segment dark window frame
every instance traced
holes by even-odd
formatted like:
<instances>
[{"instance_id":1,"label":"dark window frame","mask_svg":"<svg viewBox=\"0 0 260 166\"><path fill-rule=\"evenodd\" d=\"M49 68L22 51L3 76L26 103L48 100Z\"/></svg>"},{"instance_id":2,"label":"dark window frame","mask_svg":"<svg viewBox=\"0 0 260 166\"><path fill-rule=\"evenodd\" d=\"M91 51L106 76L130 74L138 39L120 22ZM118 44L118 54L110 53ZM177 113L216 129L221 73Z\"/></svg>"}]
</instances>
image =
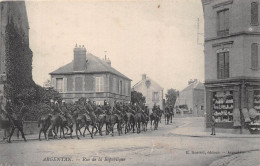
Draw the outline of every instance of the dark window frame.
<instances>
[{"instance_id":1,"label":"dark window frame","mask_svg":"<svg viewBox=\"0 0 260 166\"><path fill-rule=\"evenodd\" d=\"M259 54L258 47L258 43L252 43L251 46L251 69L254 70L258 70L259 68Z\"/></svg>"},{"instance_id":2,"label":"dark window frame","mask_svg":"<svg viewBox=\"0 0 260 166\"><path fill-rule=\"evenodd\" d=\"M230 24L230 12L229 8L227 8L217 11L217 36L221 37L223 36L227 36L229 34ZM223 22L224 20L224 27L229 27L227 28L222 29L220 26L220 20L221 22L220 18L221 20L220 15L220 13L223 13L224 14L223 18L224 16L223 20L224 18ZM227 13L228 11L228 16L226 15Z\"/></svg>"},{"instance_id":3,"label":"dark window frame","mask_svg":"<svg viewBox=\"0 0 260 166\"><path fill-rule=\"evenodd\" d=\"M226 52L221 52L217 53L217 78L219 79L223 79L230 78L230 64L229 55L229 51L224 51ZM223 56L221 60L221 58L222 54ZM222 68L221 70L221 66L223 66ZM222 62L222 64L219 63Z\"/></svg>"},{"instance_id":4,"label":"dark window frame","mask_svg":"<svg viewBox=\"0 0 260 166\"><path fill-rule=\"evenodd\" d=\"M259 6L258 2L252 2L251 5L251 25L254 26L258 26L259 24Z\"/></svg>"}]
</instances>

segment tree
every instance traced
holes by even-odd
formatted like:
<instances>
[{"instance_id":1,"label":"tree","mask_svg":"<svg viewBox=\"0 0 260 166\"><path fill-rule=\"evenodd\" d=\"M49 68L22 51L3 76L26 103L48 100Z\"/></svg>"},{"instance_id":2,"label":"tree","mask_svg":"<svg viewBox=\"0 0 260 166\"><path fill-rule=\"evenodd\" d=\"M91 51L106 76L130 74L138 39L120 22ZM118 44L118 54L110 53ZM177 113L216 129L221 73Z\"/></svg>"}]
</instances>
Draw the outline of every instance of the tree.
<instances>
[{"instance_id":1,"label":"tree","mask_svg":"<svg viewBox=\"0 0 260 166\"><path fill-rule=\"evenodd\" d=\"M171 89L173 88L167 90L166 99L166 105L170 105L174 106L177 98L179 94L179 93L180 92L175 89Z\"/></svg>"},{"instance_id":2,"label":"tree","mask_svg":"<svg viewBox=\"0 0 260 166\"><path fill-rule=\"evenodd\" d=\"M136 91L132 91L131 94L131 101L132 103L136 103L140 105L143 105L146 101L146 100L142 93Z\"/></svg>"}]
</instances>

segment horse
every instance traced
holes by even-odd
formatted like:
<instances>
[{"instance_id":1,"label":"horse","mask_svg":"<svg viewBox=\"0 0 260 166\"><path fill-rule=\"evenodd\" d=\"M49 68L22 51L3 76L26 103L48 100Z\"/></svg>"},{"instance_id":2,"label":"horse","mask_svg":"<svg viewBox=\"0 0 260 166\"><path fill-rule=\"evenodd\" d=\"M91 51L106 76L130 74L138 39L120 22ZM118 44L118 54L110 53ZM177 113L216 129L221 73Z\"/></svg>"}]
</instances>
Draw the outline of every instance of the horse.
<instances>
[{"instance_id":1,"label":"horse","mask_svg":"<svg viewBox=\"0 0 260 166\"><path fill-rule=\"evenodd\" d=\"M151 114L150 115L151 127L150 127L152 130L152 122L154 122L154 130L157 130L158 128L159 116L154 112Z\"/></svg>"},{"instance_id":2,"label":"horse","mask_svg":"<svg viewBox=\"0 0 260 166\"><path fill-rule=\"evenodd\" d=\"M47 138L46 134L48 129L49 128L51 123L51 119L52 115L50 114L46 115L44 115L39 118L38 121L38 127L42 126L41 127L39 134L39 141L41 141L41 133L43 132L46 140Z\"/></svg>"},{"instance_id":3,"label":"horse","mask_svg":"<svg viewBox=\"0 0 260 166\"><path fill-rule=\"evenodd\" d=\"M64 129L65 127L67 131L66 132L67 135L71 135L69 136L73 139L72 135L73 131L73 123L72 116L70 115L65 115L66 120L67 119L65 123L63 123ZM68 130L70 130L70 133L68 133Z\"/></svg>"},{"instance_id":4,"label":"horse","mask_svg":"<svg viewBox=\"0 0 260 166\"><path fill-rule=\"evenodd\" d=\"M92 139L93 139L93 134L94 133L90 132L89 127L92 123L92 121L88 115L86 114L79 114L77 118L76 119L76 135L78 139L80 139L78 135L78 131L79 131L81 135L81 133L80 129L83 127L85 127L83 134L83 137L85 137L85 131L88 130L90 134Z\"/></svg>"},{"instance_id":5,"label":"horse","mask_svg":"<svg viewBox=\"0 0 260 166\"><path fill-rule=\"evenodd\" d=\"M170 116L170 111L169 107L166 107L165 110L165 114L164 112L165 118L165 124L169 124L170 117L171 115Z\"/></svg>"},{"instance_id":6,"label":"horse","mask_svg":"<svg viewBox=\"0 0 260 166\"><path fill-rule=\"evenodd\" d=\"M133 128L133 132L134 132L135 118L133 114L129 112L125 112L123 116L123 118L125 125L125 134L129 132L131 129L132 128Z\"/></svg>"},{"instance_id":7,"label":"horse","mask_svg":"<svg viewBox=\"0 0 260 166\"><path fill-rule=\"evenodd\" d=\"M147 127L149 120L149 114L144 113L143 116L144 116L144 120L143 125L144 131L147 131Z\"/></svg>"},{"instance_id":8,"label":"horse","mask_svg":"<svg viewBox=\"0 0 260 166\"><path fill-rule=\"evenodd\" d=\"M135 121L137 132L138 135L141 131L141 124L144 124L145 123L145 119L143 114L139 112L135 114ZM143 130L145 130L144 126L143 125Z\"/></svg>"},{"instance_id":9,"label":"horse","mask_svg":"<svg viewBox=\"0 0 260 166\"><path fill-rule=\"evenodd\" d=\"M23 117L25 109L23 102L22 104L23 104L21 108L20 109L19 113L17 114L14 113L11 107L9 108L11 109L13 113L11 114L7 113L6 112L5 117L2 115L0 116L1 126L5 131L5 137L7 137L6 135L6 131L9 129L11 129L11 131L9 135L9 137L7 141L9 143L11 143L11 138L16 128L17 130L18 128L18 132L21 132L22 137L26 143L26 141L27 141L24 135L23 128ZM10 104L12 103L8 103L6 104ZM6 105L9 106L11 105Z\"/></svg>"},{"instance_id":10,"label":"horse","mask_svg":"<svg viewBox=\"0 0 260 166\"><path fill-rule=\"evenodd\" d=\"M62 124L62 117L60 115L56 114L57 115L52 115L50 121L50 123L51 121L50 126L47 130L47 140L49 140L49 132L55 133L54 134L53 138L57 137L58 129L61 128L59 129L63 131L64 134L64 132ZM56 127L57 131L56 133L55 129ZM60 133L60 137L61 139L61 135ZM63 136L64 138L64 135Z\"/></svg>"},{"instance_id":11,"label":"horse","mask_svg":"<svg viewBox=\"0 0 260 166\"><path fill-rule=\"evenodd\" d=\"M99 132L99 133L102 137L102 129L104 125L106 122L106 114L100 114L99 116L98 114L97 121L97 125L98 131L97 129L94 135L98 132Z\"/></svg>"},{"instance_id":12,"label":"horse","mask_svg":"<svg viewBox=\"0 0 260 166\"><path fill-rule=\"evenodd\" d=\"M109 116L109 123L110 131L113 133L110 135L114 136L114 126L117 122L117 128L119 136L120 136L120 135L122 132L121 123L122 125L122 120L120 116L121 115L113 114Z\"/></svg>"}]
</instances>

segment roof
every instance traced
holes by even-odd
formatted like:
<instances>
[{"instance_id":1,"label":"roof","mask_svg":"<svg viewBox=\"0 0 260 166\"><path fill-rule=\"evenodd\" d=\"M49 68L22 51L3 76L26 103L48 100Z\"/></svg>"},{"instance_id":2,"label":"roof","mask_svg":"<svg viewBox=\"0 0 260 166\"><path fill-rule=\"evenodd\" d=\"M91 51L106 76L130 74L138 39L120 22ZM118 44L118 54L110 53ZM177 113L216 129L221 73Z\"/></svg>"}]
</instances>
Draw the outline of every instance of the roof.
<instances>
[{"instance_id":1,"label":"roof","mask_svg":"<svg viewBox=\"0 0 260 166\"><path fill-rule=\"evenodd\" d=\"M151 84L154 84L160 88L161 89L163 89L159 84L150 78L148 77L145 78L147 79L143 79L136 83L133 87L133 89L143 83L145 83L145 81L149 80L153 83Z\"/></svg>"},{"instance_id":2,"label":"roof","mask_svg":"<svg viewBox=\"0 0 260 166\"><path fill-rule=\"evenodd\" d=\"M83 74L100 73L111 73L126 79L131 80L131 79L127 77L109 65L104 61L90 53L87 53L86 58L86 66L87 66L85 70L83 71L73 71L73 61L65 65L50 73L50 75L68 74L74 74L79 73Z\"/></svg>"},{"instance_id":3,"label":"roof","mask_svg":"<svg viewBox=\"0 0 260 166\"><path fill-rule=\"evenodd\" d=\"M203 84L199 81L195 81L197 82L194 82L190 84L185 88L181 91L186 91L194 89L199 89L204 90L204 84Z\"/></svg>"}]
</instances>

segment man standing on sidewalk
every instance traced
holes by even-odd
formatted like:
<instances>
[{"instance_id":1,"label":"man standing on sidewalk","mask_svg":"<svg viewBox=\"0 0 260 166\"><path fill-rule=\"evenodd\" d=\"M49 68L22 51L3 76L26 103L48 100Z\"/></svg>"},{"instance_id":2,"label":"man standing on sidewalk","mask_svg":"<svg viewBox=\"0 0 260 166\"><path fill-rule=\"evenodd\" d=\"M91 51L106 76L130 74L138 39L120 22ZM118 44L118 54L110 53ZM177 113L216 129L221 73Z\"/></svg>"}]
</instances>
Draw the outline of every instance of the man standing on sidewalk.
<instances>
[{"instance_id":1,"label":"man standing on sidewalk","mask_svg":"<svg viewBox=\"0 0 260 166\"><path fill-rule=\"evenodd\" d=\"M212 127L212 131L211 135L216 135L215 132L215 125L216 121L214 116L212 116L211 127Z\"/></svg>"}]
</instances>

